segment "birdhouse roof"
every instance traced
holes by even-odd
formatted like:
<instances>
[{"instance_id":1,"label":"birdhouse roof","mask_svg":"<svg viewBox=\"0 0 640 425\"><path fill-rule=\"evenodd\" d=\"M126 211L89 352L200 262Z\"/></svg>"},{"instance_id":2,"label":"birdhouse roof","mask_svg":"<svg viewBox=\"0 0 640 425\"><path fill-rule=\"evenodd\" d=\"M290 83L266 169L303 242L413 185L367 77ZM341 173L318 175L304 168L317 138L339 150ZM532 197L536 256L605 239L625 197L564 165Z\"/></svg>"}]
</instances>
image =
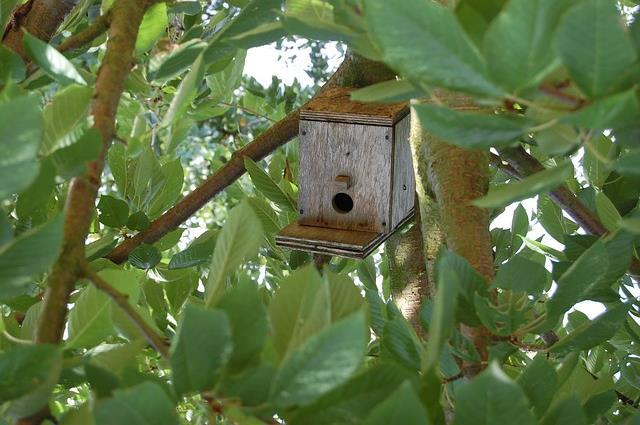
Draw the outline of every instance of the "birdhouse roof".
<instances>
[{"instance_id":1,"label":"birdhouse roof","mask_svg":"<svg viewBox=\"0 0 640 425\"><path fill-rule=\"evenodd\" d=\"M396 103L391 104L387 103L364 103L351 100L350 96L350 92L356 89L337 87L328 89L302 107L300 114L300 118L306 120L340 122L345 123L371 125L386 126L392 126L409 113L409 106L408 102Z\"/></svg>"}]
</instances>

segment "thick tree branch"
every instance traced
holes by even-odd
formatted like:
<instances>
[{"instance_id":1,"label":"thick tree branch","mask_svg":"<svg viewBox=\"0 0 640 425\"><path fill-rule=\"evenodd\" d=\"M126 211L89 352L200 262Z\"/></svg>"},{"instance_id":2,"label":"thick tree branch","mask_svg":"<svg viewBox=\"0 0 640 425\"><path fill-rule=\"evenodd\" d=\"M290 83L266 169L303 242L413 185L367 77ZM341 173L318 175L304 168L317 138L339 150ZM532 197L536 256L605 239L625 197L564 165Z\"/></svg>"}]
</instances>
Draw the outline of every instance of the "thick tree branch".
<instances>
[{"instance_id":1,"label":"thick tree branch","mask_svg":"<svg viewBox=\"0 0 640 425\"><path fill-rule=\"evenodd\" d=\"M98 73L91 111L94 119L94 126L100 132L103 142L101 158L89 164L87 172L71 181L65 207L64 237L61 253L50 273L36 332L36 341L40 343L56 343L61 340L66 318L68 298L77 280L82 274L81 266L85 257L85 241L93 216L96 198L104 162L104 157L113 137L117 107L124 87L124 81L130 70L133 60L133 52L138 29L149 3L137 0L116 0L111 9L113 20L110 28L107 49Z\"/></svg>"},{"instance_id":2,"label":"thick tree branch","mask_svg":"<svg viewBox=\"0 0 640 425\"><path fill-rule=\"evenodd\" d=\"M30 0L13 11L12 19L3 36L3 44L13 50L26 60L26 56L22 45L23 29L43 40L48 42L53 36L66 17L77 4L79 0Z\"/></svg>"},{"instance_id":3,"label":"thick tree branch","mask_svg":"<svg viewBox=\"0 0 640 425\"><path fill-rule=\"evenodd\" d=\"M602 236L608 233L607 229L602 223L577 197L566 185L563 185L550 192L549 196L560 207L581 227L588 233L597 236ZM521 179L546 169L538 160L526 152L522 146L516 148L504 149L500 151L500 156L516 173L514 177ZM635 256L632 260L629 270L632 276L637 279L640 277L640 262Z\"/></svg>"},{"instance_id":4,"label":"thick tree branch","mask_svg":"<svg viewBox=\"0 0 640 425\"><path fill-rule=\"evenodd\" d=\"M92 282L94 286L109 296L125 313L131 320L147 340L150 345L155 349L165 358L169 358L169 348L163 337L156 332L145 320L128 301L128 296L122 293L112 286L102 278L84 261L81 266L83 275Z\"/></svg>"},{"instance_id":5,"label":"thick tree branch","mask_svg":"<svg viewBox=\"0 0 640 425\"><path fill-rule=\"evenodd\" d=\"M489 216L486 210L472 206L471 201L484 195L488 188L489 179L488 156L485 152L461 148L444 142L431 135L426 128L424 144L427 160L427 171L438 205L442 224L448 248L468 261L473 268L488 282L492 282L494 275L494 268L492 242L489 230ZM472 377L481 371L488 358L489 331L481 327L475 328L462 325L460 330L474 345L480 355L481 361L477 363L463 363L464 375ZM437 95L441 103L452 109L474 110L479 108L467 96L448 92L439 92ZM419 119L414 115L417 124Z\"/></svg>"},{"instance_id":6,"label":"thick tree branch","mask_svg":"<svg viewBox=\"0 0 640 425\"><path fill-rule=\"evenodd\" d=\"M423 252L424 246L419 211L416 211L415 217L411 226L408 230L399 232L390 237L385 244L385 251L389 264L389 276L392 295L397 307L413 328L417 335L427 337L420 321L420 312L423 300L431 298L433 289L430 283Z\"/></svg>"},{"instance_id":7,"label":"thick tree branch","mask_svg":"<svg viewBox=\"0 0 640 425\"><path fill-rule=\"evenodd\" d=\"M179 226L215 196L235 181L245 173L244 160L245 155L255 161L261 160L298 135L299 110L295 110L263 132L250 143L235 152L231 160L208 178L198 187L152 223L147 229L124 241L105 257L116 263L122 263L127 259L131 251L143 243L154 243L166 234ZM345 60L334 74L318 93L334 86L360 87L393 78L395 75L386 67L351 54L347 54Z\"/></svg>"}]
</instances>

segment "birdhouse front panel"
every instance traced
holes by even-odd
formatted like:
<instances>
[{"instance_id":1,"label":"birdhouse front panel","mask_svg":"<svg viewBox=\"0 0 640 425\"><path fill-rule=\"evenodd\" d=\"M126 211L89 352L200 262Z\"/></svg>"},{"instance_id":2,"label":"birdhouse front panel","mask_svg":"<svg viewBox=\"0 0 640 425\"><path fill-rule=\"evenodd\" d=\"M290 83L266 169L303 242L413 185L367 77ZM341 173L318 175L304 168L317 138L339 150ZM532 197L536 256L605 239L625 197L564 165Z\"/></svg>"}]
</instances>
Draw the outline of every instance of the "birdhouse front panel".
<instances>
[{"instance_id":1,"label":"birdhouse front panel","mask_svg":"<svg viewBox=\"0 0 640 425\"><path fill-rule=\"evenodd\" d=\"M340 229L386 233L392 225L391 218L391 189L393 158L393 127L320 121L300 120L300 169L305 171L299 174L299 223L303 225L326 227Z\"/></svg>"}]
</instances>

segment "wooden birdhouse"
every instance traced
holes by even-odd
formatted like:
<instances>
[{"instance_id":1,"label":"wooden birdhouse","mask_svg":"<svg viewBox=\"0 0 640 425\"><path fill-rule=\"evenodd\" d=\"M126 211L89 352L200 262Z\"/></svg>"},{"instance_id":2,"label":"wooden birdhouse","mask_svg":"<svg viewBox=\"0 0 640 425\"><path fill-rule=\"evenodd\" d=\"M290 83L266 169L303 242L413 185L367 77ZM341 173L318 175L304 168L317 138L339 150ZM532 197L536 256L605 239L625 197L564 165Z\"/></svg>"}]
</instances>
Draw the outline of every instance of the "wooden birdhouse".
<instances>
[{"instance_id":1,"label":"wooden birdhouse","mask_svg":"<svg viewBox=\"0 0 640 425\"><path fill-rule=\"evenodd\" d=\"M354 102L350 98L350 89L334 88L308 103L300 112L299 133L299 219L282 230L275 238L279 246L325 254L362 258L368 255L413 215L415 184L409 140L410 120L408 104L378 104Z\"/></svg>"}]
</instances>

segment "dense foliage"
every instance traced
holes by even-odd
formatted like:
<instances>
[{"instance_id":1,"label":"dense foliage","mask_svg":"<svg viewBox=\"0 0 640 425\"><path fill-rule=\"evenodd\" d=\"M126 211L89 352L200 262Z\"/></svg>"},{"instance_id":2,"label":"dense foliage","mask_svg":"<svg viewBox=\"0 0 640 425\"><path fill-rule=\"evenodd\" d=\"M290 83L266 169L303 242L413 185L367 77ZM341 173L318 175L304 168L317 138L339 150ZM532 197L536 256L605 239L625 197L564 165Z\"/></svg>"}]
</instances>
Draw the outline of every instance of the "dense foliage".
<instances>
[{"instance_id":1,"label":"dense foliage","mask_svg":"<svg viewBox=\"0 0 640 425\"><path fill-rule=\"evenodd\" d=\"M127 25L119 11L133 0L80 0L50 41L25 32L18 52L0 44L0 368L0 422L83 424L417 424L640 424L640 315L639 288L640 206L640 28L635 1L591 0L467 0L434 2L427 0L261 0L145 2L131 59L118 50ZM491 228L495 277L488 280L465 255L442 246L430 279L434 296L421 304L418 329L402 316L392 295L388 255L380 251L363 261L334 258L323 266L308 253L284 250L275 245L274 234L296 218L298 159L295 139L260 162L236 153L308 100L329 75L321 47L336 40L355 54L396 70L399 78L359 89L352 98L365 102L416 101L411 108L428 136L474 152L485 152L492 165L490 189L472 204L497 216L506 208L513 213L510 228ZM312 53L314 88L283 84L276 77L268 88L243 75L246 49L295 38ZM220 192L177 228L160 228L158 241L137 244L121 265L106 258L117 247L187 205L182 198L238 159L248 173L237 181L230 177ZM70 299L57 299L58 309L69 310L56 342L55 284L71 273ZM19 27L18 0L0 0L0 28ZM88 208L86 247L72 248L82 210ZM604 312L592 320L573 307L585 299L601 303ZM99 108L114 92L118 112L107 124ZM466 328L481 329L487 342L485 353L467 338ZM115 76L119 54L122 80L104 91L106 75ZM92 184L99 186L97 199L77 195ZM452 100L463 98L475 106L458 108Z\"/></svg>"}]
</instances>

